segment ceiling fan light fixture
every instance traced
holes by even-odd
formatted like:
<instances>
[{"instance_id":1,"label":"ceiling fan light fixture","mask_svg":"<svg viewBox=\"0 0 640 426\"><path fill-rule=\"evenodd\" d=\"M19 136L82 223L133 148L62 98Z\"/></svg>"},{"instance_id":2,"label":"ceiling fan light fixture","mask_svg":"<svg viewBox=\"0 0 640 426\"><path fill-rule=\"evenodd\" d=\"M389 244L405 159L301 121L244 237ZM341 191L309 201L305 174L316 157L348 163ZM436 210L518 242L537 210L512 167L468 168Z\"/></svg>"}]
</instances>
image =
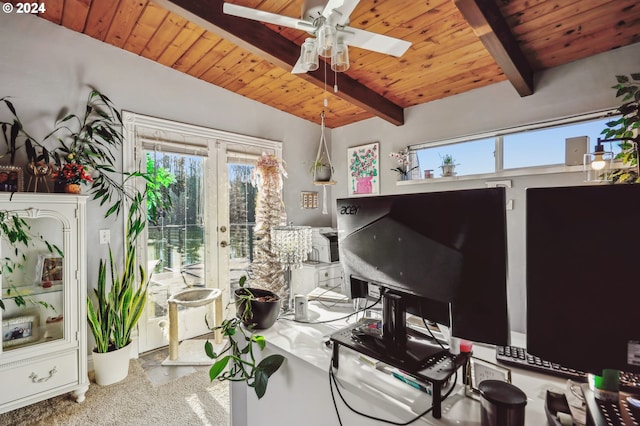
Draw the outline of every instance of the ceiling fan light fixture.
<instances>
[{"instance_id":1,"label":"ceiling fan light fixture","mask_svg":"<svg viewBox=\"0 0 640 426\"><path fill-rule=\"evenodd\" d=\"M318 30L316 35L317 53L322 57L326 58L331 57L336 41L336 28L332 26L325 22Z\"/></svg>"},{"instance_id":2,"label":"ceiling fan light fixture","mask_svg":"<svg viewBox=\"0 0 640 426\"><path fill-rule=\"evenodd\" d=\"M300 58L301 66L305 71L316 71L319 67L319 61L317 52L315 39L311 38L307 38L301 47L301 54Z\"/></svg>"},{"instance_id":3,"label":"ceiling fan light fixture","mask_svg":"<svg viewBox=\"0 0 640 426\"><path fill-rule=\"evenodd\" d=\"M346 44L342 41L338 41L335 46L332 53L331 60L331 69L336 72L344 72L348 70L350 65L349 60L348 48Z\"/></svg>"}]
</instances>

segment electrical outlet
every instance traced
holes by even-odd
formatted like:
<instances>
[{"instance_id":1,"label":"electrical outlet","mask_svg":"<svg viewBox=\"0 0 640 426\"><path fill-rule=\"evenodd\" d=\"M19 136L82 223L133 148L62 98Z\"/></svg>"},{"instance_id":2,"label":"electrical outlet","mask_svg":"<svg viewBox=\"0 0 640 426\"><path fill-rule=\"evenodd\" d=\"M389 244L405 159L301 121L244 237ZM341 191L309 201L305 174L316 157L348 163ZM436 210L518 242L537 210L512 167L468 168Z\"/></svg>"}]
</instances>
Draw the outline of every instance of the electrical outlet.
<instances>
[{"instance_id":1,"label":"electrical outlet","mask_svg":"<svg viewBox=\"0 0 640 426\"><path fill-rule=\"evenodd\" d=\"M106 229L99 231L100 244L109 244L110 242L110 230Z\"/></svg>"}]
</instances>

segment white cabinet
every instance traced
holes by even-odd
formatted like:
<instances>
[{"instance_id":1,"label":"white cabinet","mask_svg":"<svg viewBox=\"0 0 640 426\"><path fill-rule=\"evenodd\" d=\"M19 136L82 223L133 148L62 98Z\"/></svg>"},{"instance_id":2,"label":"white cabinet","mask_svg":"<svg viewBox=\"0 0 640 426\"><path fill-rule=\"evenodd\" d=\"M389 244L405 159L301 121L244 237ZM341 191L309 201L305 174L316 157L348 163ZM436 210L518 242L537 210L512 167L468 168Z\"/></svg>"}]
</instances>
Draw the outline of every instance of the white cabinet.
<instances>
[{"instance_id":1,"label":"white cabinet","mask_svg":"<svg viewBox=\"0 0 640 426\"><path fill-rule=\"evenodd\" d=\"M341 291L343 280L343 270L339 262L330 263L306 262L300 268L292 270L291 282L294 294L308 294L314 289L318 287L330 289L337 291Z\"/></svg>"},{"instance_id":2,"label":"white cabinet","mask_svg":"<svg viewBox=\"0 0 640 426\"><path fill-rule=\"evenodd\" d=\"M72 391L78 402L82 402L89 385L87 366L86 301L86 246L85 241L86 197L66 194L16 193L0 193L0 211L24 221L25 228L30 237L28 246L17 244L15 248L3 239L0 248L0 261L3 268L0 278L1 297L6 309L0 311L2 330L0 353L0 412L5 412Z\"/></svg>"}]
</instances>

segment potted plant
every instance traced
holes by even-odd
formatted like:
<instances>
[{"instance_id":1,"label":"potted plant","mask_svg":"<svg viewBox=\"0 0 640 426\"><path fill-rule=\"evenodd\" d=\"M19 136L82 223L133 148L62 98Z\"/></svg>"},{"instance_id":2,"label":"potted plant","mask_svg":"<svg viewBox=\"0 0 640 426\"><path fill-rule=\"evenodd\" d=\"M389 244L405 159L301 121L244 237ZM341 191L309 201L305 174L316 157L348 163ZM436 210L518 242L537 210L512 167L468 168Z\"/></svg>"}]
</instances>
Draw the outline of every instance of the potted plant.
<instances>
[{"instance_id":1,"label":"potted plant","mask_svg":"<svg viewBox=\"0 0 640 426\"><path fill-rule=\"evenodd\" d=\"M249 387L253 387L258 398L262 398L266 392L268 380L281 366L286 358L278 353L270 355L257 362L255 351L257 347L261 352L267 346L264 336L254 333L254 329L269 328L274 323L280 310L280 298L274 293L267 290L245 288L246 277L242 276L240 280L240 288L236 290L236 314L234 318L224 320L222 324L213 330L222 330L222 336L228 340L225 346L218 354L214 350L213 344L208 339L205 345L205 351L208 356L216 361L209 370L210 380L245 381Z\"/></svg>"},{"instance_id":2,"label":"potted plant","mask_svg":"<svg viewBox=\"0 0 640 426\"><path fill-rule=\"evenodd\" d=\"M627 167L616 170L611 175L612 182L617 183L640 183L640 174L638 168L638 145L640 141L640 73L633 73L629 76L621 75L616 76L617 84L611 88L616 89L616 97L623 97L623 104L616 109L621 117L606 123L607 128L601 132L605 140L616 141L621 141L620 146L622 150L616 157Z\"/></svg>"},{"instance_id":3,"label":"potted plant","mask_svg":"<svg viewBox=\"0 0 640 426\"><path fill-rule=\"evenodd\" d=\"M146 225L147 213L143 207L149 190L148 186L142 191L137 190L132 181L140 177L152 183L151 175L139 171L118 173L115 152L121 151L123 139L121 116L109 98L96 90L91 89L83 115L68 114L57 122L54 130L43 139L55 136L58 146L54 149L48 149L29 135L22 124L13 105L5 97L1 99L13 115L13 122L0 122L0 126L12 156L12 161L22 141L30 161L51 167L52 160L62 171L63 178L65 167L80 173L80 180L89 181L89 173L92 184L90 191L91 198L108 207L104 217L118 216L123 206L128 205L124 250L123 271L119 272L111 249L109 249L109 267L112 287L107 291L107 261L101 261L99 266L97 288L94 289L95 301L88 297L87 320L97 343L93 358L96 371L96 381L100 384L121 380L128 373L131 333L136 326L146 302L148 280L144 269L138 265L139 275L136 275L136 240ZM122 355L122 369L112 377L102 380L100 370L100 357L116 352ZM106 369L116 369L111 362Z\"/></svg>"},{"instance_id":4,"label":"potted plant","mask_svg":"<svg viewBox=\"0 0 640 426\"><path fill-rule=\"evenodd\" d=\"M419 167L417 166L410 168L411 162L409 158L409 148L405 148L398 152L391 152L388 156L397 160L398 166L390 170L397 172L399 176L400 180L410 180L410 173Z\"/></svg>"},{"instance_id":5,"label":"potted plant","mask_svg":"<svg viewBox=\"0 0 640 426\"><path fill-rule=\"evenodd\" d=\"M447 154L441 157L442 163L440 167L441 167L442 171L442 175L443 177L454 176L455 174L455 168L458 164L456 163L454 158L451 155Z\"/></svg>"},{"instance_id":6,"label":"potted plant","mask_svg":"<svg viewBox=\"0 0 640 426\"><path fill-rule=\"evenodd\" d=\"M276 321L280 312L281 302L281 298L273 292L264 289L244 287L247 278L244 276L240 278L240 287L234 291L236 308L236 315L246 327L253 329L266 329L271 327Z\"/></svg>"},{"instance_id":7,"label":"potted plant","mask_svg":"<svg viewBox=\"0 0 640 426\"><path fill-rule=\"evenodd\" d=\"M70 162L63 165L60 169L56 170L52 173L52 178L56 185L59 185L63 187L65 192L69 193L78 194L81 192L81 184L89 183L93 181L91 175L87 173L85 167L81 164L73 162Z\"/></svg>"},{"instance_id":8,"label":"potted plant","mask_svg":"<svg viewBox=\"0 0 640 426\"><path fill-rule=\"evenodd\" d=\"M320 160L315 160L310 168L310 172L314 178L314 182L330 182L333 172L332 167L328 164L327 164Z\"/></svg>"},{"instance_id":9,"label":"potted plant","mask_svg":"<svg viewBox=\"0 0 640 426\"><path fill-rule=\"evenodd\" d=\"M97 384L105 386L120 381L126 377L128 372L130 354L131 334L141 316L146 303L148 280L145 270L142 266L138 264L138 275L136 275L136 258L135 241L129 237L131 233L127 233L128 238L126 243L123 270L119 272L110 247L109 251L109 275L111 283L110 289L107 291L107 265L104 260L100 260L97 286L94 290L95 303L91 297L87 297L87 315L90 328L96 342L96 347L93 351L95 378ZM132 219L130 213L128 222Z\"/></svg>"}]
</instances>

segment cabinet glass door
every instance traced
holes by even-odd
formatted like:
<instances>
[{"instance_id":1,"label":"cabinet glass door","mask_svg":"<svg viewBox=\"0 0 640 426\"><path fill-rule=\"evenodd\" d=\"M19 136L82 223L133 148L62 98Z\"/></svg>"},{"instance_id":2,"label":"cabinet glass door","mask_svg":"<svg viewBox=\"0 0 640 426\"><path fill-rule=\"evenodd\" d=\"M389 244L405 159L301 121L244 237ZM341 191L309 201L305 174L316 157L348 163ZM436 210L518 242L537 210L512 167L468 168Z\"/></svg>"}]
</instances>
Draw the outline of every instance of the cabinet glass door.
<instances>
[{"instance_id":1,"label":"cabinet glass door","mask_svg":"<svg viewBox=\"0 0 640 426\"><path fill-rule=\"evenodd\" d=\"M16 230L16 223L26 237L26 243L20 241L11 243L6 236L7 232L3 230L0 248L0 265L2 269L0 277L1 299L5 309L0 309L0 317L2 321L2 352L12 351L26 346L64 339L65 285L68 271L64 268L69 264L64 257L64 235L62 223L57 217L47 216L47 212L40 212L14 210L0 212L9 230Z\"/></svg>"}]
</instances>

